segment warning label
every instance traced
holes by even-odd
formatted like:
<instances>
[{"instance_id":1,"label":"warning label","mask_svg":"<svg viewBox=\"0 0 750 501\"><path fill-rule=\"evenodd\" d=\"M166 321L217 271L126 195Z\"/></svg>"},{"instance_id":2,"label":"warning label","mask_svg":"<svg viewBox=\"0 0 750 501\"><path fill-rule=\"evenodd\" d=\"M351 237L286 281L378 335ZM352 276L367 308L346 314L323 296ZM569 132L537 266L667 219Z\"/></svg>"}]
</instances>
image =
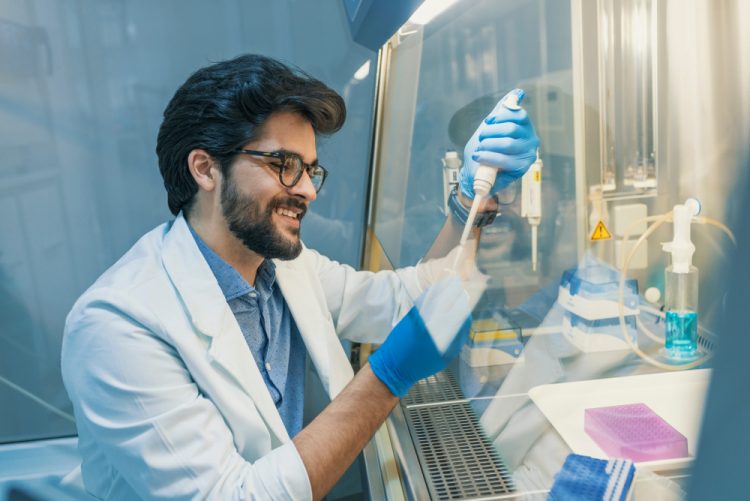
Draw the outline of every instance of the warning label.
<instances>
[{"instance_id":1,"label":"warning label","mask_svg":"<svg viewBox=\"0 0 750 501\"><path fill-rule=\"evenodd\" d=\"M604 224L604 222L600 220L596 226L590 238L592 241L603 240L607 240L613 237Z\"/></svg>"}]
</instances>

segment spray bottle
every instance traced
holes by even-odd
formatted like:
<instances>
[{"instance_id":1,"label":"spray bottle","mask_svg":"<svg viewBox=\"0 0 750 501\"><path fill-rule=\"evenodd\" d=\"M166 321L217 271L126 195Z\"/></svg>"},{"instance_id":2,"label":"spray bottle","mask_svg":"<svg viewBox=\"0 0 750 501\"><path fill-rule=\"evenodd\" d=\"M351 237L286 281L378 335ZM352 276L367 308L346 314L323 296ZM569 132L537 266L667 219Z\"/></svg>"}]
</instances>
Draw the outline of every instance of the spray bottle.
<instances>
[{"instance_id":1,"label":"spray bottle","mask_svg":"<svg viewBox=\"0 0 750 501\"><path fill-rule=\"evenodd\" d=\"M694 199L689 199L682 205L675 205L673 211L673 222L674 234L672 242L663 243L663 250L672 254L672 264L665 269L665 347L666 355L670 360L681 361L692 360L698 356L697 336L698 332L698 269L691 264L695 247L691 240L691 219L700 212L700 203Z\"/></svg>"},{"instance_id":2,"label":"spray bottle","mask_svg":"<svg viewBox=\"0 0 750 501\"><path fill-rule=\"evenodd\" d=\"M475 220L480 205L482 200L490 191L496 179L497 171L496 167L480 164L475 174L473 187L475 194L470 212L468 217L461 237L460 244L463 248L467 241ZM509 94L502 102L503 106L510 110L517 110L521 109L518 100L517 94Z\"/></svg>"},{"instance_id":3,"label":"spray bottle","mask_svg":"<svg viewBox=\"0 0 750 501\"><path fill-rule=\"evenodd\" d=\"M543 167L543 163L537 150L536 160L522 178L522 217L525 217L531 227L531 240L532 248L531 253L532 267L532 271L536 271L537 267L538 245L538 227L540 223L542 214L541 185L541 171Z\"/></svg>"}]
</instances>

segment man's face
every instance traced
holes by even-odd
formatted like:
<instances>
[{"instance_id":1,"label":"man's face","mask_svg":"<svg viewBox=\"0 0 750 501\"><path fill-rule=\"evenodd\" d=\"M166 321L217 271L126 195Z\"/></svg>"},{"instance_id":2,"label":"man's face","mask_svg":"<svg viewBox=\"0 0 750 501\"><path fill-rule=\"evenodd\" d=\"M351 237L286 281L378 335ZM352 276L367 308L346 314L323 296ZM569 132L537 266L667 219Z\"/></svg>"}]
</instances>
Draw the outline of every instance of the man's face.
<instances>
[{"instance_id":1,"label":"man's face","mask_svg":"<svg viewBox=\"0 0 750 501\"><path fill-rule=\"evenodd\" d=\"M221 193L221 206L230 231L250 250L266 258L293 259L299 255L302 249L300 238L300 225L309 205L317 195L308 175L304 172L298 183L290 188L283 186L279 179L278 170L268 164L274 160L239 154L222 186ZM270 152L282 150L298 154L305 163L312 164L316 159L315 135L311 125L299 115L287 112L279 112L270 116L266 123L261 137L243 146L242 148Z\"/></svg>"}]
</instances>

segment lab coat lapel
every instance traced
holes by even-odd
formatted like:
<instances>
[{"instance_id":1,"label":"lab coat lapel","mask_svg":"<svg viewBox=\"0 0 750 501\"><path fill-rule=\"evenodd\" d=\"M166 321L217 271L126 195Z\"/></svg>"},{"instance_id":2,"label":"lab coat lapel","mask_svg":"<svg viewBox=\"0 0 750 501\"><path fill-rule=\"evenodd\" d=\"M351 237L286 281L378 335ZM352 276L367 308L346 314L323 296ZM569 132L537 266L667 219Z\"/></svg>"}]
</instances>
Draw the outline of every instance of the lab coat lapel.
<instances>
[{"instance_id":1,"label":"lab coat lapel","mask_svg":"<svg viewBox=\"0 0 750 501\"><path fill-rule=\"evenodd\" d=\"M322 292L314 287L308 274L311 271L304 267L304 260L301 258L293 261L284 261L274 260L276 267L276 280L287 303L323 386L331 399L335 398L353 377L352 368L342 348L329 313L320 306L325 304L325 300L322 296Z\"/></svg>"},{"instance_id":2,"label":"lab coat lapel","mask_svg":"<svg viewBox=\"0 0 750 501\"><path fill-rule=\"evenodd\" d=\"M222 321L222 326L217 334L212 337L208 353L212 362L224 368L253 400L260 413L268 426L276 436L279 443L286 443L289 439L288 433L284 424L252 355L231 309L226 304ZM222 295L222 299L226 303Z\"/></svg>"},{"instance_id":3,"label":"lab coat lapel","mask_svg":"<svg viewBox=\"0 0 750 501\"><path fill-rule=\"evenodd\" d=\"M289 437L280 415L274 403L236 320L212 272L194 241L186 222L180 213L165 237L163 251L163 263L174 285L184 302L194 325L201 333L210 338L208 353L212 363L224 369L232 378L252 399L267 425L280 443L288 442Z\"/></svg>"}]
</instances>

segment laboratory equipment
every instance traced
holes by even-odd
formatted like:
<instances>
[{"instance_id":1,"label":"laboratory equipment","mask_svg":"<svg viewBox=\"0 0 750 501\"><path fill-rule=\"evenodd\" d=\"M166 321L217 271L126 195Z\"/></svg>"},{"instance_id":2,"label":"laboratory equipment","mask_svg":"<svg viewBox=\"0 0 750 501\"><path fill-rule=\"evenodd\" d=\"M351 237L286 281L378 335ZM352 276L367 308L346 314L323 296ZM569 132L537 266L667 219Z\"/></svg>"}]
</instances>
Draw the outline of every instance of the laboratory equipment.
<instances>
[{"instance_id":1,"label":"laboratory equipment","mask_svg":"<svg viewBox=\"0 0 750 501\"><path fill-rule=\"evenodd\" d=\"M562 327L564 333L570 342L584 352L619 350L629 349L628 343L620 330L618 313L619 271L590 257L579 266L565 271L560 281L558 301L565 311ZM624 310L624 321L629 335L634 339L636 330L636 317L640 314L637 282L631 279L627 281L623 298Z\"/></svg>"},{"instance_id":2,"label":"laboratory equipment","mask_svg":"<svg viewBox=\"0 0 750 501\"><path fill-rule=\"evenodd\" d=\"M536 160L522 178L522 217L526 217L531 229L531 251L532 271L537 271L538 243L538 228L541 221L542 210L541 184L543 163L537 150Z\"/></svg>"},{"instance_id":3,"label":"laboratory equipment","mask_svg":"<svg viewBox=\"0 0 750 501\"><path fill-rule=\"evenodd\" d=\"M709 386L711 369L697 369L689 371L672 371L539 385L530 389L529 394L535 405L545 416L549 423L569 446L572 452L602 458L604 451L585 430L584 415L587 409L642 403L648 406L653 412L686 438L687 454L680 457L655 463L636 461L638 467L676 469L689 465L690 459L695 456L702 414L705 406L705 393Z\"/></svg>"},{"instance_id":4,"label":"laboratory equipment","mask_svg":"<svg viewBox=\"0 0 750 501\"><path fill-rule=\"evenodd\" d=\"M638 462L687 457L688 453L688 439L644 403L635 403L584 409L584 430L610 457L625 458Z\"/></svg>"},{"instance_id":5,"label":"laboratory equipment","mask_svg":"<svg viewBox=\"0 0 750 501\"><path fill-rule=\"evenodd\" d=\"M595 28L582 31L582 43L594 45L597 55L581 62L587 72L597 76L599 85L591 88L592 96L598 103L598 121L591 132L599 135L598 154L591 167L597 170L597 180L606 198L620 198L624 195L642 195L653 196L657 187L658 171L655 153L658 148L658 128L656 122L660 101L656 86L655 64L658 60L657 35L656 31L658 2L654 0L597 0L596 5L599 14Z\"/></svg>"},{"instance_id":6,"label":"laboratory equipment","mask_svg":"<svg viewBox=\"0 0 750 501\"><path fill-rule=\"evenodd\" d=\"M679 361L687 361L695 359L698 355L698 269L692 265L692 256L696 249L690 238L691 217L697 216L700 210L700 204L694 199L689 199L685 204L677 205L673 208L674 239L662 246L665 251L671 253L673 263L665 269L665 347L667 358Z\"/></svg>"},{"instance_id":7,"label":"laboratory equipment","mask_svg":"<svg viewBox=\"0 0 750 501\"><path fill-rule=\"evenodd\" d=\"M483 197L487 195L493 187L498 171L495 166L480 164L474 175L473 189L474 191L474 197L469 215L465 224L463 232L460 239L460 245L463 249L467 241L474 224L478 210L482 202ZM502 102L502 105L509 110L520 110L519 95L515 93L509 93Z\"/></svg>"},{"instance_id":8,"label":"laboratory equipment","mask_svg":"<svg viewBox=\"0 0 750 501\"><path fill-rule=\"evenodd\" d=\"M443 166L443 178L444 200L444 207L447 214L448 212L448 201L451 191L458 186L458 177L461 166L461 161L456 150L447 150L442 160Z\"/></svg>"},{"instance_id":9,"label":"laboratory equipment","mask_svg":"<svg viewBox=\"0 0 750 501\"><path fill-rule=\"evenodd\" d=\"M710 352L699 358L698 350L699 339L697 318L698 286L697 269L690 264L696 248L690 239L690 223L708 224L718 227L736 244L734 235L726 225L714 219L705 217L697 217L701 206L697 199L690 198L683 204L675 205L672 211L662 215L652 216L632 222L631 228L649 222L653 223L639 238L630 249L623 264L620 282L618 308L620 328L624 338L636 354L651 365L667 370L683 370L700 366L711 356ZM636 322L637 328L654 341L666 345L663 354L665 361L658 360L646 353L638 347L626 320L625 285L629 266L640 245L664 223L670 221L674 222L674 236L671 242L663 244L664 250L672 254L672 265L665 270L666 305L665 324L666 328L664 338L655 335L642 323ZM624 244L629 244L630 228L628 228L623 239Z\"/></svg>"},{"instance_id":10,"label":"laboratory equipment","mask_svg":"<svg viewBox=\"0 0 750 501\"><path fill-rule=\"evenodd\" d=\"M473 313L475 322L467 345L451 368L415 387L396 409L392 432L408 498L428 499L546 496L553 483L550 472L557 471L569 452L601 457L603 451L584 433L584 409L642 402L688 439L688 455L661 463L684 479L692 458L708 374L695 383L693 371L673 371L705 363L705 359L669 363L659 355L665 340L665 266L657 242L671 239L669 220L640 240L677 202L692 194L700 195L705 212L724 218L728 187L740 171L732 159L718 164L710 156L723 154L724 135L713 133L709 124L732 123L731 114L717 112L722 105L696 96L713 96L717 83L707 74L698 77L692 99L674 99L675 91L686 97L687 89L665 60L688 62L676 48L686 46L674 37L678 31L711 54L716 43L664 17L666 10L679 10L703 23L687 9L648 0L616 0L498 3L487 0L458 2L454 13L424 27L405 30L382 52L388 59L380 66L379 109L375 128L372 245L381 245L394 268L413 265L440 240L448 178L446 150L463 148L487 112L513 86L527 91L523 103L541 140L544 182L540 189L542 206L534 247L528 199L534 166L500 200L500 216L478 234L477 267L490 278L485 296ZM700 270L699 349L711 352L713 320L720 315L723 286L716 272L727 263L728 239L695 229L696 265ZM526 305L537 295L551 300L533 313L539 325L521 332L522 356L512 357L510 328L495 313L529 310ZM515 493L492 489L492 480L458 473L465 470L484 475L498 462L484 455L489 442L513 477ZM545 400L559 396L551 410L530 404L534 388L550 385ZM620 325L620 280L623 286L625 336ZM464 422L448 421L468 406L472 415ZM714 140L694 141L693 131L707 133ZM640 353L672 369L649 363ZM559 40L572 42L563 51Z\"/></svg>"},{"instance_id":11,"label":"laboratory equipment","mask_svg":"<svg viewBox=\"0 0 750 501\"><path fill-rule=\"evenodd\" d=\"M523 347L522 330L508 318L496 311L485 311L483 315L475 314L476 319L472 323L468 342L461 351L462 360L471 367L481 367L513 363L523 360Z\"/></svg>"},{"instance_id":12,"label":"laboratory equipment","mask_svg":"<svg viewBox=\"0 0 750 501\"><path fill-rule=\"evenodd\" d=\"M616 205L613 209L612 213L613 217L613 233L615 248L615 263L621 268L627 253L632 247L632 242L626 242L622 240L627 229L631 237L637 237L647 230L647 225L645 220L648 216L648 208L646 204L642 203L628 203ZM648 248L645 246L641 246L631 259L629 265L629 269L646 269L648 266ZM633 221L641 221L639 224L633 225Z\"/></svg>"}]
</instances>

